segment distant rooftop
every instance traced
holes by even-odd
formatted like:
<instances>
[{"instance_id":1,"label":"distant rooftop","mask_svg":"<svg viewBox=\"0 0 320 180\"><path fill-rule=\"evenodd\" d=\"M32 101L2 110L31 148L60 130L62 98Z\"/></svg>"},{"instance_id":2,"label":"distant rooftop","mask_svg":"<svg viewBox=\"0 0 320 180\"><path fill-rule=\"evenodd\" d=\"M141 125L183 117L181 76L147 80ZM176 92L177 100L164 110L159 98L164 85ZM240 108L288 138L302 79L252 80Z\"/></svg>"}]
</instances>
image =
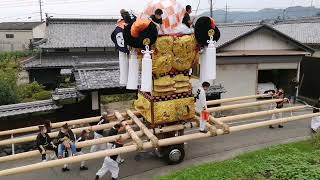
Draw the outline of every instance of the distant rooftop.
<instances>
[{"instance_id":1,"label":"distant rooftop","mask_svg":"<svg viewBox=\"0 0 320 180\"><path fill-rule=\"evenodd\" d=\"M320 17L313 17L311 18L304 18L285 20L268 21L235 23L223 23L218 25L221 32L221 37L217 45L218 47L226 43L247 33L259 27L264 24L266 24L270 26L293 39L298 41L304 44L309 45L320 44Z\"/></svg>"},{"instance_id":2,"label":"distant rooftop","mask_svg":"<svg viewBox=\"0 0 320 180\"><path fill-rule=\"evenodd\" d=\"M44 48L88 48L93 47L97 48L106 47L114 47L114 44L111 39L111 34L115 28L116 20L112 19L67 19L63 18L59 19L53 19L49 18L47 21L46 36L47 41L39 47Z\"/></svg>"},{"instance_id":3,"label":"distant rooftop","mask_svg":"<svg viewBox=\"0 0 320 180\"><path fill-rule=\"evenodd\" d=\"M3 22L1 23L0 24L0 30L31 30L36 26L40 24L40 22Z\"/></svg>"},{"instance_id":4,"label":"distant rooftop","mask_svg":"<svg viewBox=\"0 0 320 180\"><path fill-rule=\"evenodd\" d=\"M27 61L23 62L23 66L27 69L34 68L71 68L77 65L77 64L88 63L105 63L111 61L118 61L118 58L117 53L113 52L87 52L85 53L57 53L43 54L40 59L40 56L32 58Z\"/></svg>"}]
</instances>

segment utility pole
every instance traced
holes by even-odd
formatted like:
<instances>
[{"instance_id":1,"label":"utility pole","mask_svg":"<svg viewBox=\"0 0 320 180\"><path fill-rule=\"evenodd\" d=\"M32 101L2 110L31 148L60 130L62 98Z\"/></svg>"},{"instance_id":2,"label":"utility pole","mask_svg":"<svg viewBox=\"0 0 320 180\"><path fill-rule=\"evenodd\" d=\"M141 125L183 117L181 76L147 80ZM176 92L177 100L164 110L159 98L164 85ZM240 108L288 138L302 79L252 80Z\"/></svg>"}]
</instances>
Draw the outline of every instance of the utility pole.
<instances>
[{"instance_id":1,"label":"utility pole","mask_svg":"<svg viewBox=\"0 0 320 180\"><path fill-rule=\"evenodd\" d=\"M42 11L42 0L39 0L40 12L40 18L41 22L43 22Z\"/></svg>"},{"instance_id":2,"label":"utility pole","mask_svg":"<svg viewBox=\"0 0 320 180\"><path fill-rule=\"evenodd\" d=\"M210 17L213 18L213 0L210 0Z\"/></svg>"},{"instance_id":3,"label":"utility pole","mask_svg":"<svg viewBox=\"0 0 320 180\"><path fill-rule=\"evenodd\" d=\"M227 18L228 14L228 9L227 0L226 0L225 13L225 23L227 23L228 17Z\"/></svg>"}]
</instances>

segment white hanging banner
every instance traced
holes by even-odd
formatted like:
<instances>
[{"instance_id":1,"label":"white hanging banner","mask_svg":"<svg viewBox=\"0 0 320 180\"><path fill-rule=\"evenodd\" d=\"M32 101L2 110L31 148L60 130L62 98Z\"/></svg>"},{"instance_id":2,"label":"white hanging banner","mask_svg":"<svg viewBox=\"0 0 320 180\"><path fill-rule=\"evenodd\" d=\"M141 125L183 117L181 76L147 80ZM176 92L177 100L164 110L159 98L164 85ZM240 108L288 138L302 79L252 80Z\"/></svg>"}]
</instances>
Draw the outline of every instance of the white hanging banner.
<instances>
[{"instance_id":1,"label":"white hanging banner","mask_svg":"<svg viewBox=\"0 0 320 180\"><path fill-rule=\"evenodd\" d=\"M141 81L141 88L140 90L144 92L151 92L152 90L152 62L151 55L152 51L149 50L149 46L147 44L146 49L141 51L144 55L142 60L142 64Z\"/></svg>"},{"instance_id":2,"label":"white hanging banner","mask_svg":"<svg viewBox=\"0 0 320 180\"><path fill-rule=\"evenodd\" d=\"M209 41L208 39L208 46L204 48L204 50L200 57L200 78L201 82L208 81L206 82L211 82L216 79L216 52L215 41L213 41L213 37L211 37Z\"/></svg>"},{"instance_id":3,"label":"white hanging banner","mask_svg":"<svg viewBox=\"0 0 320 180\"><path fill-rule=\"evenodd\" d=\"M206 66L205 75L204 75L206 80L209 81L215 80L216 78L216 51L215 42L213 41L211 42L210 40L208 47L205 47L205 62Z\"/></svg>"},{"instance_id":4,"label":"white hanging banner","mask_svg":"<svg viewBox=\"0 0 320 180\"><path fill-rule=\"evenodd\" d=\"M133 50L130 54L129 63L128 77L127 86L126 88L132 90L136 90L138 87L139 69L139 62L137 58L137 53L134 51Z\"/></svg>"},{"instance_id":5,"label":"white hanging banner","mask_svg":"<svg viewBox=\"0 0 320 180\"><path fill-rule=\"evenodd\" d=\"M129 64L128 59L128 54L123 52L119 51L119 59L120 75L120 85L125 85L127 84L128 76L128 68Z\"/></svg>"}]
</instances>

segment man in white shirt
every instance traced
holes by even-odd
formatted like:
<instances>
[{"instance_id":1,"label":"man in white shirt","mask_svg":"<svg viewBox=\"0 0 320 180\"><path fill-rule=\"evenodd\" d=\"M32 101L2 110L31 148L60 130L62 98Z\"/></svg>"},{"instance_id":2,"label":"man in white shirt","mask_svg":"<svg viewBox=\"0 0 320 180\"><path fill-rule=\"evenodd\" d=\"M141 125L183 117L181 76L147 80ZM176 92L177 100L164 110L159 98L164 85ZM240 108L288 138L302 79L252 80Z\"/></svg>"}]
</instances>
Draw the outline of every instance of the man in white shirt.
<instances>
[{"instance_id":1,"label":"man in white shirt","mask_svg":"<svg viewBox=\"0 0 320 180\"><path fill-rule=\"evenodd\" d=\"M197 91L195 98L196 98L196 112L200 114L200 132L205 133L207 132L206 127L206 120L202 118L202 113L206 111L207 111L206 97L206 93L208 90L210 86L210 83L206 82L203 82L202 85Z\"/></svg>"}]
</instances>

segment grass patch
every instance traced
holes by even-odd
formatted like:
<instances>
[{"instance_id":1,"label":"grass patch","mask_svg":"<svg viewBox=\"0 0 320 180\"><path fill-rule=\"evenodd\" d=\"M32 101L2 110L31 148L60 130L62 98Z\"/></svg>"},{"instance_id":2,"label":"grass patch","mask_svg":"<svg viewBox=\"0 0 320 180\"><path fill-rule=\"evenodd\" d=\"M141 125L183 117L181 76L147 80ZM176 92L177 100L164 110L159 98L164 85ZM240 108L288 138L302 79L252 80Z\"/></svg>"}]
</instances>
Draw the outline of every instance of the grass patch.
<instances>
[{"instance_id":1,"label":"grass patch","mask_svg":"<svg viewBox=\"0 0 320 180\"><path fill-rule=\"evenodd\" d=\"M276 146L253 152L244 154L232 159L220 162L201 165L188 168L163 177L155 178L158 180L229 180L253 180L266 179L277 180L275 179L288 180L294 179L303 180L313 180L320 179L320 152L314 145L315 139L309 141L305 141ZM320 139L319 137L315 137Z\"/></svg>"}]
</instances>

